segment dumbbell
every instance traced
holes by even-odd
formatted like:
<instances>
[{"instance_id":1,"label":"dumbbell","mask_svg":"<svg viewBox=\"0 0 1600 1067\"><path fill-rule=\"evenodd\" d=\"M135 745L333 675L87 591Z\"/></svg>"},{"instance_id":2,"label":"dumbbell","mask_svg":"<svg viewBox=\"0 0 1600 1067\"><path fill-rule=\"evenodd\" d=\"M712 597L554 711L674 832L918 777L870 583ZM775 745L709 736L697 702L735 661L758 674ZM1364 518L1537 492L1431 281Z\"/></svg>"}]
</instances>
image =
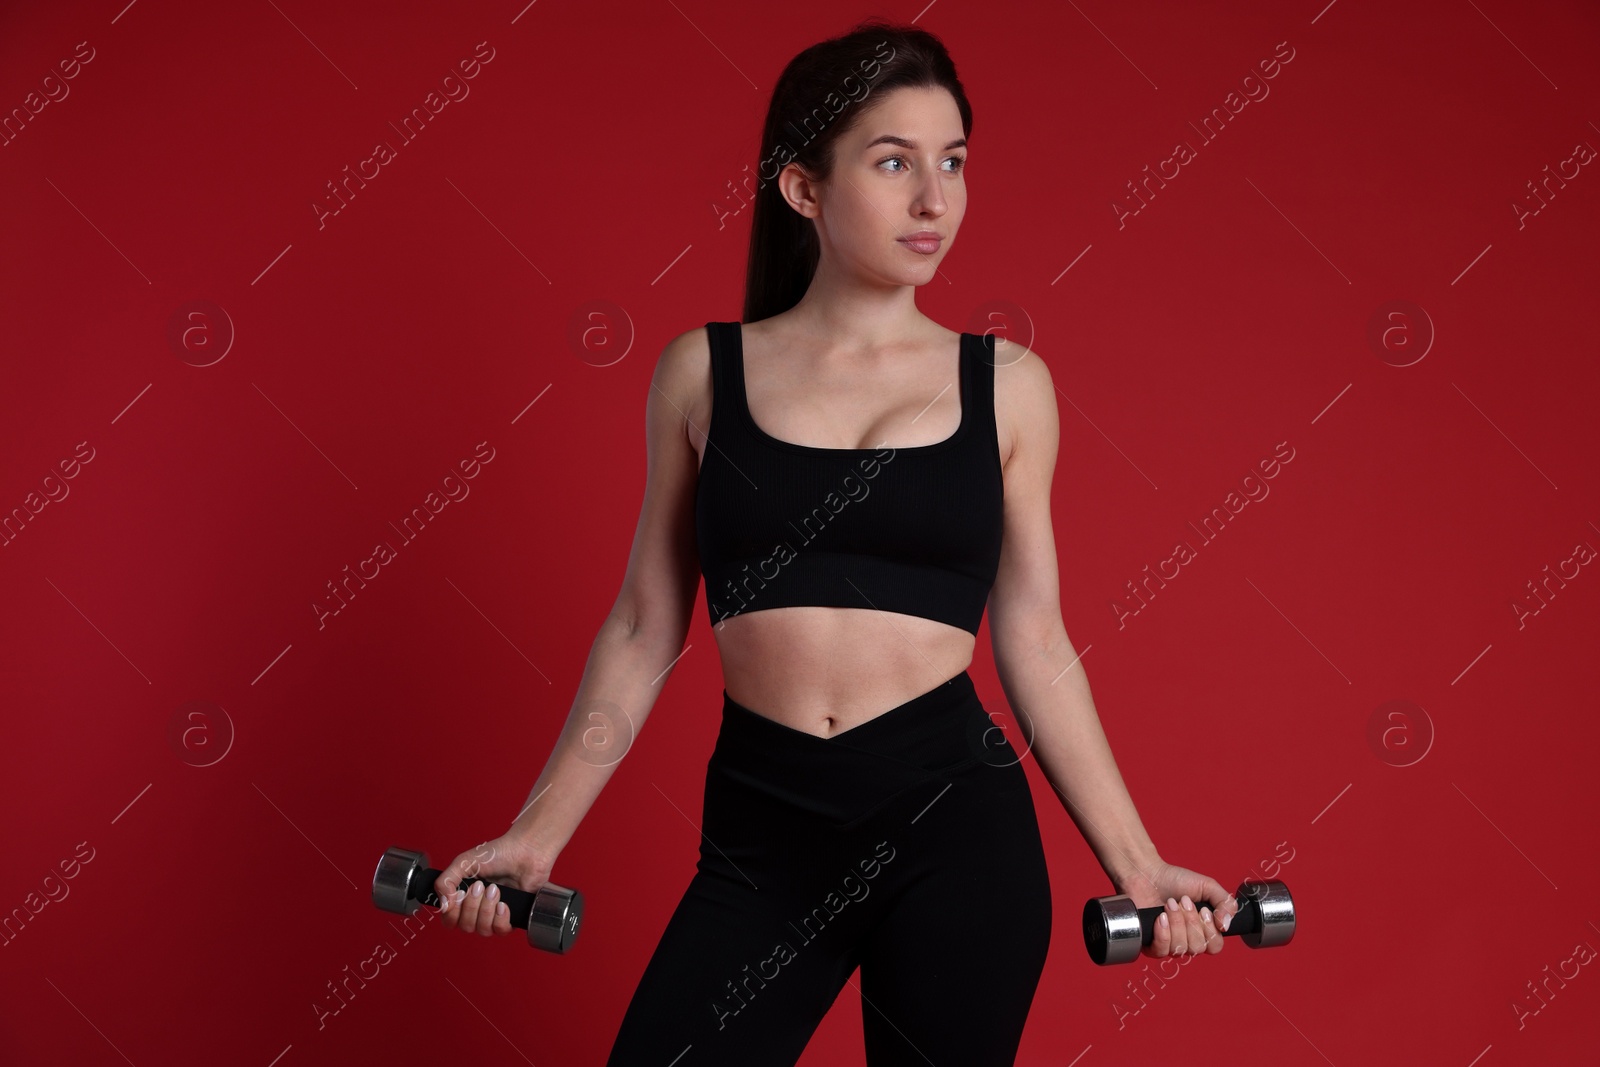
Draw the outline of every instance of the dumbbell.
<instances>
[{"instance_id":1,"label":"dumbbell","mask_svg":"<svg viewBox=\"0 0 1600 1067\"><path fill-rule=\"evenodd\" d=\"M1100 965L1127 963L1136 959L1144 946L1152 943L1157 917L1167 909L1160 905L1137 909L1126 894L1089 899L1083 911L1084 938L1091 960ZM1239 906L1223 936L1239 935L1246 945L1255 948L1277 947L1290 942L1295 930L1294 905L1287 886L1281 881L1243 882L1234 898Z\"/></svg>"},{"instance_id":2,"label":"dumbbell","mask_svg":"<svg viewBox=\"0 0 1600 1067\"><path fill-rule=\"evenodd\" d=\"M499 885L500 897L508 907L510 926L526 930L529 942L534 947L559 954L567 952L577 936L583 909L583 897L577 890L548 884L533 893ZM411 916L422 904L438 908L439 900L433 888L442 871L430 867L427 853L389 847L382 856L373 875L372 901L380 910ZM459 885L464 889L483 879L466 878Z\"/></svg>"}]
</instances>

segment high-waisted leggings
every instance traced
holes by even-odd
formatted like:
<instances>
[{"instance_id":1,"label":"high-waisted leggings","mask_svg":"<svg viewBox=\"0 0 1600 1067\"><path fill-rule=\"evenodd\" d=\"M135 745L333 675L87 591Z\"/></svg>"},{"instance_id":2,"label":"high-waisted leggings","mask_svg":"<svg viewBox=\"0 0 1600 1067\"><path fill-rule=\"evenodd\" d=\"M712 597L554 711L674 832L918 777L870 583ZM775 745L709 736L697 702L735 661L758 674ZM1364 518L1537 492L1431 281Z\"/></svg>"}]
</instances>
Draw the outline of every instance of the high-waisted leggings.
<instances>
[{"instance_id":1,"label":"high-waisted leggings","mask_svg":"<svg viewBox=\"0 0 1600 1067\"><path fill-rule=\"evenodd\" d=\"M794 1064L841 989L857 968L868 1067L999 1067L1012 1065L1047 954L1053 920L1050 887L1034 806L1018 750L988 716L966 671L929 691L829 739L794 729L724 698L720 731L706 770L700 854L695 873L643 973L614 1041L606 1067L776 1067Z\"/></svg>"}]
</instances>

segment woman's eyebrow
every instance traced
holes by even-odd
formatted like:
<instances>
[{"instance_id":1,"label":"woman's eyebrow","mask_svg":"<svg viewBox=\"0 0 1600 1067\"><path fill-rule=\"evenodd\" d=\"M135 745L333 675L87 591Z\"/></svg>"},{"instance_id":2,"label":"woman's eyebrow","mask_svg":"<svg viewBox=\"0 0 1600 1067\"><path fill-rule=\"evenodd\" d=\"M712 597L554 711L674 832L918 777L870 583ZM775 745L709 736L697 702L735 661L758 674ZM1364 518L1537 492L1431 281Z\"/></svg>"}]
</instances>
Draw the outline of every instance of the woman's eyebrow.
<instances>
[{"instance_id":1,"label":"woman's eyebrow","mask_svg":"<svg viewBox=\"0 0 1600 1067\"><path fill-rule=\"evenodd\" d=\"M913 151L917 149L916 143L908 139L892 134L883 134L864 146L864 151L882 143L893 144ZM943 150L947 151L952 149L966 146L968 141L964 138L959 138L945 145Z\"/></svg>"}]
</instances>

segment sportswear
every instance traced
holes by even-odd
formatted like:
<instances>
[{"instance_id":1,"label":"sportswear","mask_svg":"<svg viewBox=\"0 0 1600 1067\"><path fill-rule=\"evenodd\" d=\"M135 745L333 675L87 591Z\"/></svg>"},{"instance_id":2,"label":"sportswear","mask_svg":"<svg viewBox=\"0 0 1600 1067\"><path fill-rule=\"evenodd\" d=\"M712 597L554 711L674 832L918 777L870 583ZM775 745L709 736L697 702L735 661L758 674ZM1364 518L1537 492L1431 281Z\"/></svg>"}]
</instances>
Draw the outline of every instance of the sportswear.
<instances>
[{"instance_id":1,"label":"sportswear","mask_svg":"<svg viewBox=\"0 0 1600 1067\"><path fill-rule=\"evenodd\" d=\"M722 722L705 774L698 861L629 1002L605 1064L614 1067L793 1067L840 993L859 993L865 1060L871 1067L1012 1067L1050 948L1054 912L1047 863L1021 748L1006 741L963 673L859 725L826 738L788 727L732 700L723 691Z\"/></svg>"},{"instance_id":2,"label":"sportswear","mask_svg":"<svg viewBox=\"0 0 1600 1067\"><path fill-rule=\"evenodd\" d=\"M872 608L933 619L976 633L998 569L1003 530L1003 479L994 406L993 335L959 334L960 423L953 435L928 445L894 448L819 448L776 439L757 426L749 410L745 388L741 322L711 322L706 324L713 378L713 411L695 496L696 537L711 624L748 611L802 605Z\"/></svg>"}]
</instances>

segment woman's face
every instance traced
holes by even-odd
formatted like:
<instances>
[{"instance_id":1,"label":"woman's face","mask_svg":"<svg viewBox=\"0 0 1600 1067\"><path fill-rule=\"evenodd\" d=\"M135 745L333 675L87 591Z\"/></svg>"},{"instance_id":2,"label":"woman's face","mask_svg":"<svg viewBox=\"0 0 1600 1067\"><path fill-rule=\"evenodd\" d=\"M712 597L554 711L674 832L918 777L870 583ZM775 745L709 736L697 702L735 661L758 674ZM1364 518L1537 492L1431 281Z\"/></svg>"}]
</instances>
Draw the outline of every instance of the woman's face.
<instances>
[{"instance_id":1,"label":"woman's face","mask_svg":"<svg viewBox=\"0 0 1600 1067\"><path fill-rule=\"evenodd\" d=\"M900 87L880 97L859 122L836 143L834 174L824 183L809 183L793 168L785 169L784 190L794 208L815 220L825 261L847 273L893 285L918 285L930 280L953 241L967 205L963 171L967 152L959 110L950 92L941 88ZM935 235L926 243L915 240L918 233Z\"/></svg>"}]
</instances>

